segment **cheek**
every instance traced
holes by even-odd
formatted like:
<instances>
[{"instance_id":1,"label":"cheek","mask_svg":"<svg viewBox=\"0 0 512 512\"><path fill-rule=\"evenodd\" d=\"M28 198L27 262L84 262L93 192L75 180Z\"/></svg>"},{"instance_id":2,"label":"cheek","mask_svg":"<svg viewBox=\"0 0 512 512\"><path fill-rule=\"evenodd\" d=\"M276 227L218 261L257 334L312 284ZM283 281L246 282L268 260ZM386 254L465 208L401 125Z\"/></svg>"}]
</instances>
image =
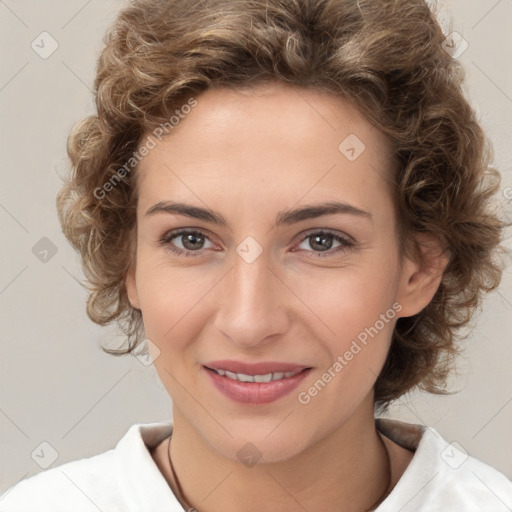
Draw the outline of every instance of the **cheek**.
<instances>
[{"instance_id":1,"label":"cheek","mask_svg":"<svg viewBox=\"0 0 512 512\"><path fill-rule=\"evenodd\" d=\"M323 268L316 266L297 268L290 272L283 271L282 277L299 301L295 300L285 293L282 300L289 300L287 307L289 314L316 331L318 339L335 339L343 347L347 340L357 337L359 333L373 325L393 304L396 293L396 281L397 271L395 257L392 248L384 247L349 259L346 264L337 268ZM181 266L169 267L160 255L148 250L138 254L137 289L147 337L167 345L161 349L170 350L181 349L198 335L211 314L220 306L210 299L221 291L223 272L185 263Z\"/></svg>"},{"instance_id":2,"label":"cheek","mask_svg":"<svg viewBox=\"0 0 512 512\"><path fill-rule=\"evenodd\" d=\"M315 320L315 336L322 346L321 350L316 349L318 368L315 377L305 386L300 389L297 397L300 404L305 405L312 417L321 417L329 413L328 424L333 427L345 418L349 417L371 390L382 368L388 353L392 334L400 308L395 301L394 284L391 271L387 276L384 272L365 271L353 269L353 272L339 272L336 279L321 281L315 292L308 295L308 304L322 321Z\"/></svg>"},{"instance_id":3,"label":"cheek","mask_svg":"<svg viewBox=\"0 0 512 512\"><path fill-rule=\"evenodd\" d=\"M349 338L355 337L366 328L374 325L392 306L395 300L397 288L396 275L396 269L391 262L380 261L380 264L355 264L344 268L334 269L321 273L317 272L309 276L302 276L296 283L295 288L299 297L305 297L304 302L310 311L316 316L324 334L334 338L342 345ZM394 313L391 309L387 319L394 317Z\"/></svg>"},{"instance_id":4,"label":"cheek","mask_svg":"<svg viewBox=\"0 0 512 512\"><path fill-rule=\"evenodd\" d=\"M158 356L153 363L162 383L177 406L186 407L188 393L183 393L183 383L187 381L187 391L192 392L196 384L190 381L191 370L188 362L198 360L194 352L197 348L195 341L199 339L207 317L201 317L201 312L204 308L205 298L214 283L207 276L203 279L197 279L196 273L193 279L190 270L185 268L173 269L159 263L152 265L141 265L138 277L138 292L146 336L158 349Z\"/></svg>"},{"instance_id":5,"label":"cheek","mask_svg":"<svg viewBox=\"0 0 512 512\"><path fill-rule=\"evenodd\" d=\"M147 338L156 341L162 351L180 351L187 340L193 340L200 328L201 323L198 318L202 304L215 283L213 276L204 275L198 280L197 271L190 268L170 268L161 263L151 264L149 260L145 261L141 258L137 276L137 290Z\"/></svg>"}]
</instances>

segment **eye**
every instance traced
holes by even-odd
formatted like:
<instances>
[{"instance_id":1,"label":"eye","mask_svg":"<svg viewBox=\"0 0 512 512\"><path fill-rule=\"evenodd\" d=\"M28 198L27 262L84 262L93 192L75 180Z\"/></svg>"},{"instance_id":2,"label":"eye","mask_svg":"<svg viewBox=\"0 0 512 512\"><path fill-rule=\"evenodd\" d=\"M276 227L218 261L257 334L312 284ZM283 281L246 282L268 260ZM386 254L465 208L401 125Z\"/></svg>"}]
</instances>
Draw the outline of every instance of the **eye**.
<instances>
[{"instance_id":1,"label":"eye","mask_svg":"<svg viewBox=\"0 0 512 512\"><path fill-rule=\"evenodd\" d=\"M180 230L167 233L159 240L159 244L169 251L179 255L190 256L198 256L203 253L203 249L212 248L213 244L210 241L210 247L205 247L205 242L210 240L203 232L196 230ZM347 250L355 245L354 242L336 233L325 230L318 230L320 231L311 232L301 239L301 244L309 240L308 244L314 251L305 250L313 253L315 257L323 257L332 256L343 251ZM335 242L340 245L332 247ZM181 247L176 245L181 243Z\"/></svg>"},{"instance_id":2,"label":"eye","mask_svg":"<svg viewBox=\"0 0 512 512\"><path fill-rule=\"evenodd\" d=\"M179 230L181 231L167 233L160 239L159 244L163 246L168 250L177 254L187 256L194 256L202 254L202 251L205 241L210 239L200 231L192 230ZM174 240L180 241L182 247L176 246Z\"/></svg>"},{"instance_id":3,"label":"eye","mask_svg":"<svg viewBox=\"0 0 512 512\"><path fill-rule=\"evenodd\" d=\"M315 257L323 257L332 256L340 252L345 251L354 246L354 242L336 233L324 230L311 232L303 238L301 244L309 240L308 245L314 249L313 252ZM334 242L337 242L339 245L332 249Z\"/></svg>"}]
</instances>

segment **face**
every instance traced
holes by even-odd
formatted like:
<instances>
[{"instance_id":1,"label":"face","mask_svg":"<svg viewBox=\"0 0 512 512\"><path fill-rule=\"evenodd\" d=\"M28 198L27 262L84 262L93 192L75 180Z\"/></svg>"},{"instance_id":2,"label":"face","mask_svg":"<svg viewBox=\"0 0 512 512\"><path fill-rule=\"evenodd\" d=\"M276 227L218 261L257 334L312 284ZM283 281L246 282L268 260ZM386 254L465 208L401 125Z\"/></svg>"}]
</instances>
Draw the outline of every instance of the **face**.
<instances>
[{"instance_id":1,"label":"face","mask_svg":"<svg viewBox=\"0 0 512 512\"><path fill-rule=\"evenodd\" d=\"M147 337L160 352L153 363L173 401L175 428L190 429L218 453L234 461L241 447L251 441L269 462L288 459L343 427L373 416L373 386L388 353L392 331L398 317L415 313L416 304L405 292L412 266L401 264L389 179L392 171L387 140L346 101L336 96L276 84L256 87L252 93L213 88L197 97L197 105L141 162L137 170L138 184L136 259L126 281L131 305L142 310Z\"/></svg>"}]
</instances>

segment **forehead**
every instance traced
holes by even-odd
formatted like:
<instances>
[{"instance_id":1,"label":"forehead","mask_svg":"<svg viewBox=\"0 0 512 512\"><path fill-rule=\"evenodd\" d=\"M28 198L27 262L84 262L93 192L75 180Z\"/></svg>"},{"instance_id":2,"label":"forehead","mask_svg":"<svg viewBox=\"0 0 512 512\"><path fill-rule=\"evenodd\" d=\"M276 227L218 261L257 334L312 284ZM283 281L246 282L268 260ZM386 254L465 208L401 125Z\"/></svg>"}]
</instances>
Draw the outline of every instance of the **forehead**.
<instances>
[{"instance_id":1,"label":"forehead","mask_svg":"<svg viewBox=\"0 0 512 512\"><path fill-rule=\"evenodd\" d=\"M267 200L274 198L297 202L306 194L321 200L331 200L333 192L369 198L380 189L388 187L390 172L389 144L385 136L365 119L355 107L342 97L315 90L280 84L265 84L250 89L236 90L225 88L210 89L196 97L197 103L192 109L185 109L169 135L163 137L141 162L137 168L139 199L144 206L159 199L169 199L161 195L176 193L192 198L212 195L250 198L261 201L263 191Z\"/></svg>"}]
</instances>

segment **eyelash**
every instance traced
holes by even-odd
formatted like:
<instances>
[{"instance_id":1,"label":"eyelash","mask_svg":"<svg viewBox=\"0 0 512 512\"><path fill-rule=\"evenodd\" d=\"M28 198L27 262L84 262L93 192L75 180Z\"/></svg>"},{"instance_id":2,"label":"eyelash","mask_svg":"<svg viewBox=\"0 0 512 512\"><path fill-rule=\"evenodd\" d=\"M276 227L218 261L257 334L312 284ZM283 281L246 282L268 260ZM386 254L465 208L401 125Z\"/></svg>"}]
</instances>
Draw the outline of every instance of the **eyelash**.
<instances>
[{"instance_id":1,"label":"eyelash","mask_svg":"<svg viewBox=\"0 0 512 512\"><path fill-rule=\"evenodd\" d=\"M328 230L312 231L302 238L299 244L314 236L332 236L334 240L342 244L336 248L325 251L312 251L315 257L328 257L338 253L343 252L353 247L355 243L335 233ZM201 230L178 230L180 231L166 233L159 241L159 245L162 246L167 250L178 255L185 256L200 256L202 251L203 250L193 251L182 250L171 245L172 240L181 236L189 234L201 235L208 239L208 238Z\"/></svg>"}]
</instances>

